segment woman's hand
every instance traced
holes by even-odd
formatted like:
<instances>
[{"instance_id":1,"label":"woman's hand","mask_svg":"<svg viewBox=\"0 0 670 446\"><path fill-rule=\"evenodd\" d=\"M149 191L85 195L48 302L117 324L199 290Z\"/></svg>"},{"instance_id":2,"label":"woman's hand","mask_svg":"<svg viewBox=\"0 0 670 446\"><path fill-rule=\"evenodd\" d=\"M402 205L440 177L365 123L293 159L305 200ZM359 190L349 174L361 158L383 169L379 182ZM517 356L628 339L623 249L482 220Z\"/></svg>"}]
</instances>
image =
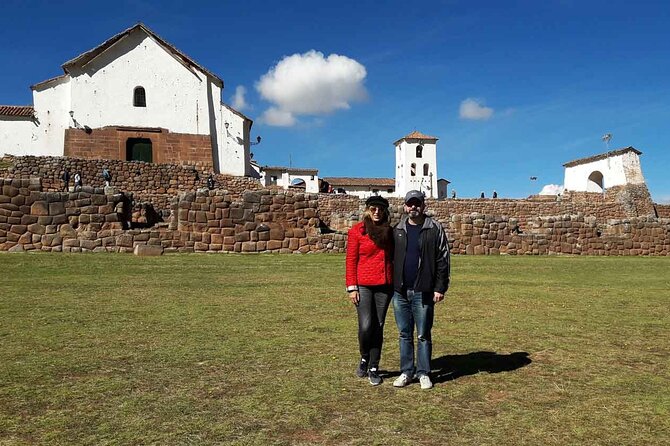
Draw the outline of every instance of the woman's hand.
<instances>
[{"instance_id":1,"label":"woman's hand","mask_svg":"<svg viewBox=\"0 0 670 446\"><path fill-rule=\"evenodd\" d=\"M360 300L359 291L351 291L348 293L352 303L357 306Z\"/></svg>"}]
</instances>

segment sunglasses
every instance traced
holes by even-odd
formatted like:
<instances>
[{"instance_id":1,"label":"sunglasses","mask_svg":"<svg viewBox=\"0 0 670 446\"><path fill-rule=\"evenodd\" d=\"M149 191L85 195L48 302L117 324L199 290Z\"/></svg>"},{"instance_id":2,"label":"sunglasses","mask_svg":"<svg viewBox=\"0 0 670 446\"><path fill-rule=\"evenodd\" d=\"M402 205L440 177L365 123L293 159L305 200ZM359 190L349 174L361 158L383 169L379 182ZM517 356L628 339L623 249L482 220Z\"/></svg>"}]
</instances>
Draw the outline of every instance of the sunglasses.
<instances>
[{"instance_id":1,"label":"sunglasses","mask_svg":"<svg viewBox=\"0 0 670 446\"><path fill-rule=\"evenodd\" d=\"M409 208L410 207L420 207L424 204L419 200L411 200L404 204Z\"/></svg>"}]
</instances>

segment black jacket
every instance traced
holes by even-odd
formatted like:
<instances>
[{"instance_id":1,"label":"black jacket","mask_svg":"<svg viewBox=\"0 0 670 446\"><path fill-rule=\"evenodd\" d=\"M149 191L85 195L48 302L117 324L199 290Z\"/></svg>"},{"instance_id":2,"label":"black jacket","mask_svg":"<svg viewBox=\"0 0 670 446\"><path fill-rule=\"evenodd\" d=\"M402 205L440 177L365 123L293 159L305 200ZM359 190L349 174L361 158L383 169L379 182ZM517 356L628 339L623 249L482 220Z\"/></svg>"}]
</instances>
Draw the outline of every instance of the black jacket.
<instances>
[{"instance_id":1,"label":"black jacket","mask_svg":"<svg viewBox=\"0 0 670 446\"><path fill-rule=\"evenodd\" d=\"M405 214L393 230L395 247L394 258L394 289L400 292L408 288L421 292L434 292L445 293L448 288L450 279L450 254L446 235L441 225L429 217L426 217L421 229L419 237L420 249L420 256L417 277L414 284L403 284L403 272L405 257L407 249L407 236L406 227L408 218Z\"/></svg>"}]
</instances>

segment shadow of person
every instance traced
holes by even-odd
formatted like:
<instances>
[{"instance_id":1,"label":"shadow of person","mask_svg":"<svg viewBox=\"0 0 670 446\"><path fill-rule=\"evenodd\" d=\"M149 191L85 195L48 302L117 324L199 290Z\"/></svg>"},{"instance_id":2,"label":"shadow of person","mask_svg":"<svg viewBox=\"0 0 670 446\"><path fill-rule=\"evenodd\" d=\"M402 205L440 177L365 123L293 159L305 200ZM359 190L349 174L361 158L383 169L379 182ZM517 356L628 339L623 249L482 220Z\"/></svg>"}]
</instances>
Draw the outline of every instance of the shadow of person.
<instances>
[{"instance_id":1,"label":"shadow of person","mask_svg":"<svg viewBox=\"0 0 670 446\"><path fill-rule=\"evenodd\" d=\"M480 351L466 354L456 355L446 355L432 360L432 373L433 381L438 383L453 380L463 376L473 375L480 372L497 373L516 370L529 364L532 362L527 352L516 352L508 354L499 354L494 352Z\"/></svg>"}]
</instances>

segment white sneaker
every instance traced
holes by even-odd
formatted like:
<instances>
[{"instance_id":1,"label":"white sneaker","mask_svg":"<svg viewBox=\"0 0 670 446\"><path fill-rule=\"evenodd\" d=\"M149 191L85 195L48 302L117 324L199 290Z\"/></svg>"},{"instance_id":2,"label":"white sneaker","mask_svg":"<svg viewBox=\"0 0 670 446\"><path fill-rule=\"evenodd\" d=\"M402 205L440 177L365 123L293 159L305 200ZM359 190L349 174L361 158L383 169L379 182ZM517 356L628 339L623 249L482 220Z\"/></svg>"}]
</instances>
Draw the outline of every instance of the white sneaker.
<instances>
[{"instance_id":1,"label":"white sneaker","mask_svg":"<svg viewBox=\"0 0 670 446\"><path fill-rule=\"evenodd\" d=\"M421 385L421 389L430 389L433 387L433 383L428 375L424 374L419 377L420 385Z\"/></svg>"},{"instance_id":2,"label":"white sneaker","mask_svg":"<svg viewBox=\"0 0 670 446\"><path fill-rule=\"evenodd\" d=\"M410 376L406 373L402 373L393 383L394 388L395 387L404 387L410 384L412 380Z\"/></svg>"}]
</instances>

